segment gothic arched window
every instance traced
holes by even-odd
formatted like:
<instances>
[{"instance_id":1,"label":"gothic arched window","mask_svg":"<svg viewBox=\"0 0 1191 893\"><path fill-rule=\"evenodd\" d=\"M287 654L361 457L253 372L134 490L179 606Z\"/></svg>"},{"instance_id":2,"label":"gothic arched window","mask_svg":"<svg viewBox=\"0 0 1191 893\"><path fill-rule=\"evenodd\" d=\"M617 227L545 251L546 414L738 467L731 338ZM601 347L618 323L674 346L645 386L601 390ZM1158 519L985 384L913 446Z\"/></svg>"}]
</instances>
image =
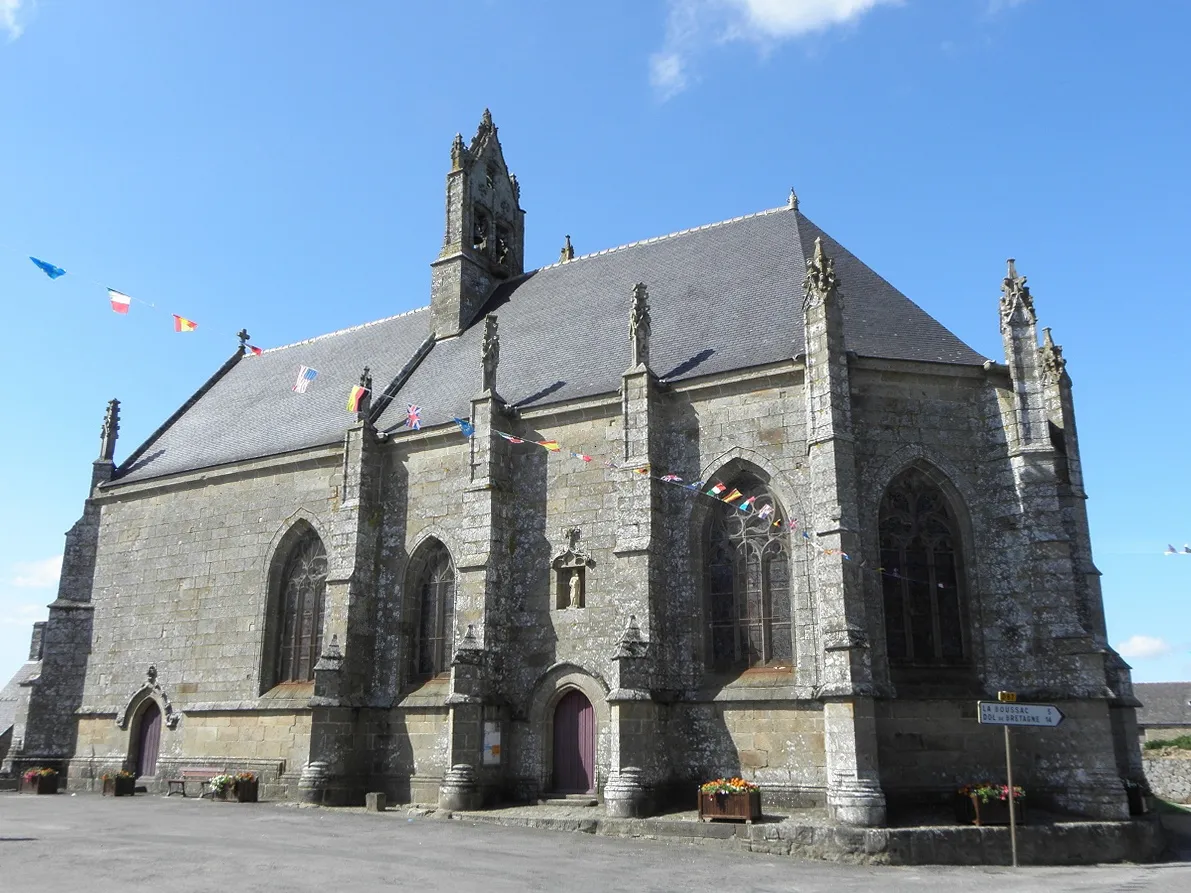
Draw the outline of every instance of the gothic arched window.
<instances>
[{"instance_id":1,"label":"gothic arched window","mask_svg":"<svg viewBox=\"0 0 1191 893\"><path fill-rule=\"evenodd\" d=\"M413 568L412 578L413 586L408 590L416 601L416 610L411 625L413 633L410 645L410 660L411 678L417 680L428 679L448 669L453 654L455 601L455 571L449 552L442 543L436 541L427 545Z\"/></svg>"},{"instance_id":2,"label":"gothic arched window","mask_svg":"<svg viewBox=\"0 0 1191 893\"><path fill-rule=\"evenodd\" d=\"M321 539L313 529L308 529L293 546L282 569L277 606L274 677L275 684L286 682L306 682L313 679L314 667L320 656L327 570L327 558Z\"/></svg>"},{"instance_id":3,"label":"gothic arched window","mask_svg":"<svg viewBox=\"0 0 1191 893\"><path fill-rule=\"evenodd\" d=\"M967 661L961 602L962 573L957 518L941 488L919 468L910 468L900 474L889 486L881 502L879 521L884 607L888 656L891 664L906 666L939 667L964 665Z\"/></svg>"},{"instance_id":4,"label":"gothic arched window","mask_svg":"<svg viewBox=\"0 0 1191 893\"><path fill-rule=\"evenodd\" d=\"M751 476L737 477L732 486L743 494L737 503L756 496L746 512L734 505L721 502L713 508L708 528L704 572L708 625L708 665L718 672L775 664L792 665L792 643L790 623L789 548L783 525L774 525L776 519L785 517L777 502L761 481Z\"/></svg>"}]
</instances>

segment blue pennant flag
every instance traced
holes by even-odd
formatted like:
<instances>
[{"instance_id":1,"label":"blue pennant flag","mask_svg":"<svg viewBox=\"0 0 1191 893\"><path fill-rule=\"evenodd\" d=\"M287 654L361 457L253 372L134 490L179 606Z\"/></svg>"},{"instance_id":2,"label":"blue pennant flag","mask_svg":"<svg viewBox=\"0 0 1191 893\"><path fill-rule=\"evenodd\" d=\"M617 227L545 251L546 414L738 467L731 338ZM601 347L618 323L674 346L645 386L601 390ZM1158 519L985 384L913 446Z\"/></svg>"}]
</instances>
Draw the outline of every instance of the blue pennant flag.
<instances>
[{"instance_id":1,"label":"blue pennant flag","mask_svg":"<svg viewBox=\"0 0 1191 893\"><path fill-rule=\"evenodd\" d=\"M473 436L475 432L474 425L465 419L454 417L453 419L460 429L463 435L469 438Z\"/></svg>"},{"instance_id":2,"label":"blue pennant flag","mask_svg":"<svg viewBox=\"0 0 1191 893\"><path fill-rule=\"evenodd\" d=\"M65 275L65 270L54 265L34 257L30 257L30 260L50 278L55 279Z\"/></svg>"}]
</instances>

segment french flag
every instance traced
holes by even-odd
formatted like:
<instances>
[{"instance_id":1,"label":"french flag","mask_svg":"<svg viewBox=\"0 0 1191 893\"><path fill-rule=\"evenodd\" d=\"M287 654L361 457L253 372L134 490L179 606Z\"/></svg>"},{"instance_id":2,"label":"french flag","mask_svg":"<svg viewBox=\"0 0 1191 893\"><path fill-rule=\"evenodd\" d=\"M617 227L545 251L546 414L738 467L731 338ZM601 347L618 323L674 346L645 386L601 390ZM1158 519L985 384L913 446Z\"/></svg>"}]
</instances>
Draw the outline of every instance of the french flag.
<instances>
[{"instance_id":1,"label":"french flag","mask_svg":"<svg viewBox=\"0 0 1191 893\"><path fill-rule=\"evenodd\" d=\"M127 314L130 308L131 298L125 294L109 288L108 293L111 305L113 311L120 314Z\"/></svg>"}]
</instances>

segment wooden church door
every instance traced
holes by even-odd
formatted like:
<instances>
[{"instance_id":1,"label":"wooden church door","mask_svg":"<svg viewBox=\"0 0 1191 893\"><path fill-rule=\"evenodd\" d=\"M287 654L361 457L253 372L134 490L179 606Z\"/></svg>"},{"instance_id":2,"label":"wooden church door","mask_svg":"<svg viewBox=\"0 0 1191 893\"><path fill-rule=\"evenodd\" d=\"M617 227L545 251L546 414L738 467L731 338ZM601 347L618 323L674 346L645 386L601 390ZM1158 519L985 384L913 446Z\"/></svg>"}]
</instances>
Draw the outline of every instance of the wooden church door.
<instances>
[{"instance_id":1,"label":"wooden church door","mask_svg":"<svg viewBox=\"0 0 1191 893\"><path fill-rule=\"evenodd\" d=\"M595 790L595 734L594 711L590 701L578 691L570 691L559 701L554 714L553 752L554 784L555 791L559 793L589 793Z\"/></svg>"},{"instance_id":2,"label":"wooden church door","mask_svg":"<svg viewBox=\"0 0 1191 893\"><path fill-rule=\"evenodd\" d=\"M157 705L153 700L149 700L141 715L138 730L137 751L136 760L138 777L152 776L156 774L156 767L160 743L161 725L161 713Z\"/></svg>"}]
</instances>

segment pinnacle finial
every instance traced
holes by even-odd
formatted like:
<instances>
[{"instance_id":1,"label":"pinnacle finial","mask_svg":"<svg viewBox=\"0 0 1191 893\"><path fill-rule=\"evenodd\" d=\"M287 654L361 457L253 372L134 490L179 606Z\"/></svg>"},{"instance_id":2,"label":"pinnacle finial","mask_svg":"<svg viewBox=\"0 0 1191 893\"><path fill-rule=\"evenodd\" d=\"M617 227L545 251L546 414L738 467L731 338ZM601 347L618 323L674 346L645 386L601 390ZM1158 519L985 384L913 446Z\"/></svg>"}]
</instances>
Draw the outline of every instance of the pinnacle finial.
<instances>
[{"instance_id":1,"label":"pinnacle finial","mask_svg":"<svg viewBox=\"0 0 1191 893\"><path fill-rule=\"evenodd\" d=\"M481 127L487 129L492 129L494 128L492 116L490 110L486 107L482 115L481 123Z\"/></svg>"},{"instance_id":2,"label":"pinnacle finial","mask_svg":"<svg viewBox=\"0 0 1191 893\"><path fill-rule=\"evenodd\" d=\"M633 340L633 368L643 365L648 366L651 329L651 316L647 286L640 282L634 286L630 316L630 334Z\"/></svg>"},{"instance_id":3,"label":"pinnacle finial","mask_svg":"<svg viewBox=\"0 0 1191 893\"><path fill-rule=\"evenodd\" d=\"M804 293L804 309L818 301L826 302L834 297L838 288L838 281L835 275L833 260L826 254L821 237L816 237L812 258L806 261L807 273L803 283Z\"/></svg>"},{"instance_id":4,"label":"pinnacle finial","mask_svg":"<svg viewBox=\"0 0 1191 893\"><path fill-rule=\"evenodd\" d=\"M572 245L570 236L569 234L565 236L565 243L560 252L559 262L566 262L572 260L575 255L574 249Z\"/></svg>"},{"instance_id":5,"label":"pinnacle finial","mask_svg":"<svg viewBox=\"0 0 1191 893\"><path fill-rule=\"evenodd\" d=\"M115 447L119 429L119 416L120 400L112 399L107 406L101 431L101 442L99 460L113 461Z\"/></svg>"},{"instance_id":6,"label":"pinnacle finial","mask_svg":"<svg viewBox=\"0 0 1191 893\"><path fill-rule=\"evenodd\" d=\"M794 188L791 187L788 199L788 207L793 210L797 210L799 206L799 199Z\"/></svg>"},{"instance_id":7,"label":"pinnacle finial","mask_svg":"<svg viewBox=\"0 0 1191 893\"><path fill-rule=\"evenodd\" d=\"M463 138L461 133L457 133L454 138L451 149L451 155L452 169L456 170L461 168L466 150Z\"/></svg>"},{"instance_id":8,"label":"pinnacle finial","mask_svg":"<svg viewBox=\"0 0 1191 893\"><path fill-rule=\"evenodd\" d=\"M1036 315L1030 290L1027 284L1027 277L1018 275L1014 258L1008 258L1007 263L1007 273L1002 283L1002 295L1000 305L1002 322L1007 323L1019 312L1027 322L1032 324L1036 322Z\"/></svg>"},{"instance_id":9,"label":"pinnacle finial","mask_svg":"<svg viewBox=\"0 0 1191 893\"><path fill-rule=\"evenodd\" d=\"M499 362L499 343L498 320L496 314L489 314L485 319L485 325L482 346L483 391L496 393L496 386L497 370Z\"/></svg>"},{"instance_id":10,"label":"pinnacle finial","mask_svg":"<svg viewBox=\"0 0 1191 893\"><path fill-rule=\"evenodd\" d=\"M1055 344L1049 327L1044 327L1043 332L1043 344L1040 350L1041 361L1044 372L1060 378L1064 373L1066 361L1063 355L1061 346Z\"/></svg>"}]
</instances>

